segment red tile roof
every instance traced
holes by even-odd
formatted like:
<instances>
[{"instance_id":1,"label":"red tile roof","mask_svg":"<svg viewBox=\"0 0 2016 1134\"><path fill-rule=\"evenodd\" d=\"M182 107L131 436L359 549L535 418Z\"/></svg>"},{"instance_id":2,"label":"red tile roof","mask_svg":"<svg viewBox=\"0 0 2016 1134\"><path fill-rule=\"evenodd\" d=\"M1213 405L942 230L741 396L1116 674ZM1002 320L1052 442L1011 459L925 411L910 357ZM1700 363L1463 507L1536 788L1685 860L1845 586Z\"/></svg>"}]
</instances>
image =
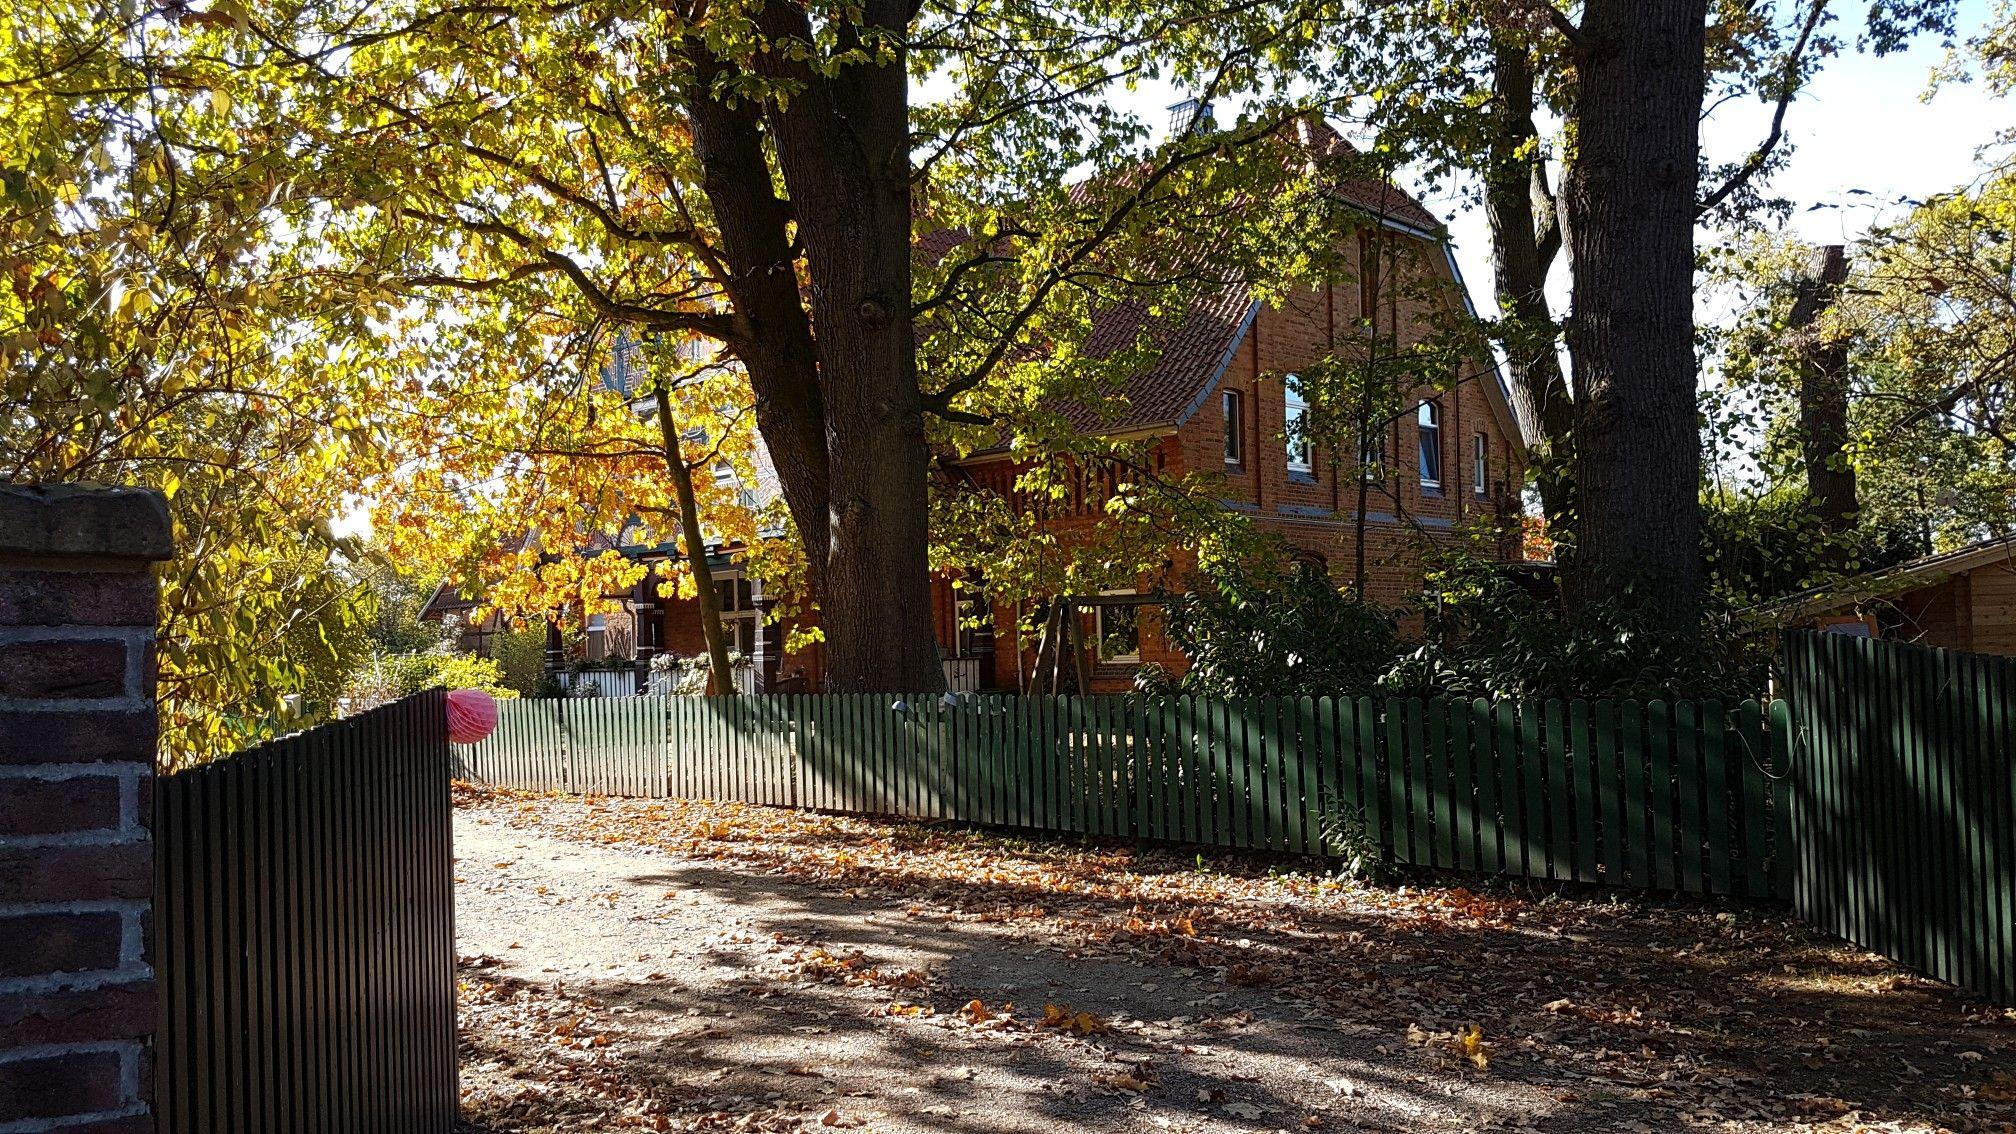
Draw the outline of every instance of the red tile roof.
<instances>
[{"instance_id":1,"label":"red tile roof","mask_svg":"<svg viewBox=\"0 0 2016 1134\"><path fill-rule=\"evenodd\" d=\"M1182 315L1162 317L1146 328L1145 344L1158 356L1151 368L1129 377L1119 394L1126 407L1117 417L1080 402L1057 406L1074 428L1090 433L1115 433L1180 424L1213 386L1246 331L1255 302L1245 284L1232 282L1196 298ZM1421 203L1396 185L1370 178L1348 177L1332 186L1333 195L1377 218L1439 238L1443 225ZM1094 314L1086 350L1097 357L1130 347L1143 340L1144 322L1150 318L1146 303L1128 300ZM1358 152L1328 124L1312 120L1299 124L1300 143L1320 160ZM961 229L941 229L920 234L913 245L919 260L935 263L968 237Z\"/></svg>"}]
</instances>

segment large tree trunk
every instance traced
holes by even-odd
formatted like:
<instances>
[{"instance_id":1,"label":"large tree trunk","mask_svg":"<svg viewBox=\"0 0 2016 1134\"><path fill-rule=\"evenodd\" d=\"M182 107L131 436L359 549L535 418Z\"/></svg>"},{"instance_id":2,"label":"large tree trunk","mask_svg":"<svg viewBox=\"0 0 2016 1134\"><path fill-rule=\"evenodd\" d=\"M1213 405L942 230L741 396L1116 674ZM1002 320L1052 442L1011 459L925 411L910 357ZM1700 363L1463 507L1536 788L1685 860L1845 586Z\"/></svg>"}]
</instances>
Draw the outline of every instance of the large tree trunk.
<instances>
[{"instance_id":1,"label":"large tree trunk","mask_svg":"<svg viewBox=\"0 0 2016 1134\"><path fill-rule=\"evenodd\" d=\"M1704 587L1699 542L1700 448L1693 329L1694 223L1698 185L1699 122L1705 83L1704 34L1707 0L1586 0L1580 34L1574 156L1565 185L1575 309L1567 330L1575 382L1576 587L1580 603L1615 602L1643 609L1682 631L1697 627Z\"/></svg>"},{"instance_id":2,"label":"large tree trunk","mask_svg":"<svg viewBox=\"0 0 2016 1134\"><path fill-rule=\"evenodd\" d=\"M827 645L828 685L837 691L937 692L945 687L931 614L927 518L928 463L911 312L911 218L907 71L902 51L877 64L851 63L827 77L775 51L763 56L766 69L803 84L787 103L770 111L773 136L810 278L810 306L824 402L830 502L821 622ZM771 0L760 21L772 42L814 39L805 11L794 4ZM912 10L897 0L869 0L861 22L902 41ZM860 46L852 28L841 28L839 50Z\"/></svg>"},{"instance_id":3,"label":"large tree trunk","mask_svg":"<svg viewBox=\"0 0 2016 1134\"><path fill-rule=\"evenodd\" d=\"M1522 44L1502 42L1496 46L1494 64L1494 112L1484 180L1486 213L1492 235L1495 288L1508 329L1503 339L1515 408L1529 433L1531 465L1555 558L1565 576L1572 573L1574 499L1572 474L1574 409L1557 350L1558 333L1544 288L1562 239L1534 120L1536 100L1530 49Z\"/></svg>"},{"instance_id":4,"label":"large tree trunk","mask_svg":"<svg viewBox=\"0 0 2016 1134\"><path fill-rule=\"evenodd\" d=\"M737 353L750 379L758 428L806 554L809 597L815 605L824 603L830 501L825 410L811 325L804 310L789 229L790 207L774 194L756 104L745 100L732 107L713 95L712 85L725 69L702 41L688 40L685 52L695 74L687 108L704 189L714 213L727 270L723 281L737 319Z\"/></svg>"},{"instance_id":5,"label":"large tree trunk","mask_svg":"<svg viewBox=\"0 0 2016 1134\"><path fill-rule=\"evenodd\" d=\"M1835 569L1848 568L1852 557L1847 537L1855 529L1859 510L1855 469L1848 459L1848 342L1845 336L1827 334L1815 325L1835 305L1849 272L1844 246L1830 245L1816 249L1804 277L1799 279L1787 331L1796 338L1802 453L1811 505L1826 540L1822 560Z\"/></svg>"}]
</instances>

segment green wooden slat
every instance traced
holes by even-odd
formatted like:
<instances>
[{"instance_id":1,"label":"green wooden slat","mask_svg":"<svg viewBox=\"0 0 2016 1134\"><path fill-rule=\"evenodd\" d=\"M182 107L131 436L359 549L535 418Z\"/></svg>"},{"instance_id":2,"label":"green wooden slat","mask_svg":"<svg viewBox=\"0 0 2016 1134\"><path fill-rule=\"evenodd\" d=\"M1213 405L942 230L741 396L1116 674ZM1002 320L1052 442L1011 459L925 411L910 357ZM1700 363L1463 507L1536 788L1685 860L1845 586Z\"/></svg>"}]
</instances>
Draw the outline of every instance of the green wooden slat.
<instances>
[{"instance_id":1,"label":"green wooden slat","mask_svg":"<svg viewBox=\"0 0 2016 1134\"><path fill-rule=\"evenodd\" d=\"M1278 850L1278 817L1279 805L1276 789L1279 777L1275 764L1280 746L1277 718L1278 697L1260 697L1252 703L1248 782L1253 820L1253 845L1264 850Z\"/></svg>"},{"instance_id":2,"label":"green wooden slat","mask_svg":"<svg viewBox=\"0 0 2016 1134\"><path fill-rule=\"evenodd\" d=\"M1043 721L1043 749L1041 756L1045 770L1045 826L1052 831L1070 831L1068 752L1068 721L1061 701L1052 694L1038 697L1038 708Z\"/></svg>"},{"instance_id":3,"label":"green wooden slat","mask_svg":"<svg viewBox=\"0 0 2016 1134\"><path fill-rule=\"evenodd\" d=\"M1359 797L1365 801L1365 831L1373 843L1378 843L1389 855L1394 841L1387 834L1387 792L1383 783L1379 783L1379 702L1362 695L1357 702L1357 732L1354 755L1359 783Z\"/></svg>"},{"instance_id":4,"label":"green wooden slat","mask_svg":"<svg viewBox=\"0 0 2016 1134\"><path fill-rule=\"evenodd\" d=\"M1246 745L1243 762L1244 770L1245 813L1248 823L1248 846L1261 850L1269 849L1270 821L1267 795L1269 734L1268 717L1272 700L1267 698L1251 698L1246 703Z\"/></svg>"},{"instance_id":5,"label":"green wooden slat","mask_svg":"<svg viewBox=\"0 0 2016 1134\"><path fill-rule=\"evenodd\" d=\"M1495 873L1511 872L1517 851L1507 819L1517 808L1516 796L1507 790L1517 782L1508 777L1508 756L1516 750L1516 710L1511 702L1494 703L1478 698L1472 705L1476 741L1480 836L1480 866Z\"/></svg>"},{"instance_id":6,"label":"green wooden slat","mask_svg":"<svg viewBox=\"0 0 2016 1134\"><path fill-rule=\"evenodd\" d=\"M1941 692L1951 685L1950 652L1940 651L1921 656L1923 709L1917 733L1926 776L1926 793L1930 822L1916 833L1921 844L1929 844L1932 852L1922 860L1920 875L1932 900L1927 968L1943 979L1959 982L1962 976L1956 941L1966 932L1965 913L1955 886L1964 869L1956 852L1958 820L1952 803L1951 769L1952 722L1944 717Z\"/></svg>"},{"instance_id":7,"label":"green wooden slat","mask_svg":"<svg viewBox=\"0 0 2016 1134\"><path fill-rule=\"evenodd\" d=\"M1426 797L1424 811L1431 829L1431 862L1438 868L1454 867L1456 863L1454 832L1454 798L1450 778L1451 755L1449 749L1448 700L1437 697L1427 701L1421 710L1425 720L1423 743Z\"/></svg>"},{"instance_id":8,"label":"green wooden slat","mask_svg":"<svg viewBox=\"0 0 2016 1134\"><path fill-rule=\"evenodd\" d=\"M1473 706L1471 700L1458 698L1446 704L1449 760L1450 807L1453 863L1459 870L1474 871L1479 869L1477 812L1478 806L1476 762L1473 747Z\"/></svg>"},{"instance_id":9,"label":"green wooden slat","mask_svg":"<svg viewBox=\"0 0 2016 1134\"><path fill-rule=\"evenodd\" d=\"M1671 708L1664 700L1653 700L1646 704L1648 776L1652 805L1652 829L1650 837L1653 883L1659 889L1672 890L1677 888L1679 878L1676 868L1676 851L1672 721Z\"/></svg>"},{"instance_id":10,"label":"green wooden slat","mask_svg":"<svg viewBox=\"0 0 2016 1134\"><path fill-rule=\"evenodd\" d=\"M1258 779L1256 771L1261 744L1257 702L1251 698L1241 698L1234 701L1234 747L1229 766L1232 773L1231 793L1233 800L1234 828L1234 845L1246 848L1260 848L1262 835L1255 789Z\"/></svg>"},{"instance_id":11,"label":"green wooden slat","mask_svg":"<svg viewBox=\"0 0 2016 1134\"><path fill-rule=\"evenodd\" d=\"M1432 836L1432 791L1425 741L1424 706L1419 698L1407 698L1400 713L1403 719L1402 739L1405 755L1406 802L1404 812L1408 829L1411 861L1420 865L1435 866Z\"/></svg>"},{"instance_id":12,"label":"green wooden slat","mask_svg":"<svg viewBox=\"0 0 2016 1134\"><path fill-rule=\"evenodd\" d=\"M1990 874L1993 890L1992 918L1996 928L1995 956L2000 977L1984 991L2003 1005L2016 1005L2016 773L2016 757L2016 735L2012 735L2011 699L2016 699L2016 669L2007 660L1990 664L1979 710L1984 719L1986 752L1991 756L1989 769L1990 799L1994 807L1994 866Z\"/></svg>"},{"instance_id":13,"label":"green wooden slat","mask_svg":"<svg viewBox=\"0 0 2016 1134\"><path fill-rule=\"evenodd\" d=\"M1547 862L1549 878L1563 880L1572 878L1574 858L1572 805L1574 797L1573 775L1569 761L1566 728L1566 706L1559 699L1550 699L1542 705L1548 818Z\"/></svg>"},{"instance_id":14,"label":"green wooden slat","mask_svg":"<svg viewBox=\"0 0 2016 1134\"><path fill-rule=\"evenodd\" d=\"M1772 733L1771 740L1774 776L1771 782L1774 817L1772 879L1773 893L1779 895L1788 894L1792 863L1790 826L1785 820L1790 805L1790 777L1789 742L1791 727L1786 704L1782 701L1772 701L1771 712Z\"/></svg>"},{"instance_id":15,"label":"green wooden slat","mask_svg":"<svg viewBox=\"0 0 2016 1134\"><path fill-rule=\"evenodd\" d=\"M1766 804L1769 795L1761 764L1766 758L1761 711L1756 700L1746 700L1737 706L1729 747L1724 757L1730 762L1737 810L1737 847L1740 857L1735 865L1742 893L1752 898L1769 894L1768 856L1769 814Z\"/></svg>"},{"instance_id":16,"label":"green wooden slat","mask_svg":"<svg viewBox=\"0 0 2016 1134\"><path fill-rule=\"evenodd\" d=\"M1147 838L1148 825L1142 781L1148 776L1146 765L1149 758L1149 707L1143 698L1129 697L1123 699L1128 716L1128 742L1121 781L1121 799L1126 811L1123 833L1135 839Z\"/></svg>"},{"instance_id":17,"label":"green wooden slat","mask_svg":"<svg viewBox=\"0 0 2016 1134\"><path fill-rule=\"evenodd\" d=\"M1405 743L1405 718L1401 700L1390 698L1385 701L1383 719L1384 728L1382 758L1386 782L1385 796L1390 846L1396 862L1410 864L1416 862L1411 839L1411 815L1407 798L1410 772Z\"/></svg>"},{"instance_id":18,"label":"green wooden slat","mask_svg":"<svg viewBox=\"0 0 2016 1134\"><path fill-rule=\"evenodd\" d=\"M1699 756L1699 719L1694 702L1682 700L1673 704L1673 729L1675 784L1676 876L1683 891L1697 893L1703 890L1703 853L1704 825L1702 817L1702 781Z\"/></svg>"},{"instance_id":19,"label":"green wooden slat","mask_svg":"<svg viewBox=\"0 0 2016 1134\"><path fill-rule=\"evenodd\" d=\"M1352 700L1345 697L1324 697L1318 701L1318 722L1324 785L1324 820L1333 826L1320 830L1323 837L1322 853L1336 855L1342 850L1332 840L1336 825L1362 819L1362 804L1358 796L1354 765L1347 767L1348 753L1355 730Z\"/></svg>"},{"instance_id":20,"label":"green wooden slat","mask_svg":"<svg viewBox=\"0 0 2016 1134\"><path fill-rule=\"evenodd\" d=\"M1585 700L1577 699L1569 703L1570 766L1570 785L1574 795L1573 814L1574 876L1577 880L1594 883L1604 881L1599 852L1599 835L1603 770L1598 758L1590 704Z\"/></svg>"},{"instance_id":21,"label":"green wooden slat","mask_svg":"<svg viewBox=\"0 0 2016 1134\"><path fill-rule=\"evenodd\" d=\"M1263 846L1277 853L1288 851L1286 821L1288 808L1285 788L1291 714L1287 712L1289 701L1277 695L1262 699L1262 741L1259 764Z\"/></svg>"},{"instance_id":22,"label":"green wooden slat","mask_svg":"<svg viewBox=\"0 0 2016 1134\"><path fill-rule=\"evenodd\" d=\"M1530 699L1519 702L1518 709L1520 726L1517 764L1521 785L1521 819L1523 858L1521 869L1528 877L1547 877L1548 868L1546 778L1542 702Z\"/></svg>"},{"instance_id":23,"label":"green wooden slat","mask_svg":"<svg viewBox=\"0 0 2016 1134\"><path fill-rule=\"evenodd\" d=\"M1629 832L1625 825L1623 772L1619 747L1620 733L1616 702L1604 698L1591 707L1592 752L1597 784L1595 799L1599 825L1599 866L1601 879L1609 885L1621 886L1629 884L1629 869L1626 854L1626 844Z\"/></svg>"},{"instance_id":24,"label":"green wooden slat","mask_svg":"<svg viewBox=\"0 0 2016 1134\"><path fill-rule=\"evenodd\" d=\"M1986 987L1991 975L1986 956L1993 929L1986 920L1988 897L1984 875L1987 865L1983 842L1989 788L1977 772L1979 718L1971 711L1978 659L1955 655L1949 665L1950 682L1942 689L1942 713L1951 724L1955 738L1948 776L1956 823L1956 855L1961 865L1959 900L1963 909L1962 930L1956 941L1959 958L1959 984L1972 988Z\"/></svg>"},{"instance_id":25,"label":"green wooden slat","mask_svg":"<svg viewBox=\"0 0 2016 1134\"><path fill-rule=\"evenodd\" d=\"M1707 884L1713 894L1732 894L1738 890L1732 867L1734 845L1732 816L1737 804L1727 764L1726 747L1728 724L1722 705L1711 699L1700 706L1701 745L1700 754L1708 804L1707 825Z\"/></svg>"},{"instance_id":26,"label":"green wooden slat","mask_svg":"<svg viewBox=\"0 0 2016 1134\"><path fill-rule=\"evenodd\" d=\"M1314 698L1303 696L1294 701L1296 742L1293 747L1288 780L1291 804L1291 841L1296 854L1321 854L1320 834L1323 785L1322 774L1326 758L1322 740L1321 724L1328 706L1320 706Z\"/></svg>"},{"instance_id":27,"label":"green wooden slat","mask_svg":"<svg viewBox=\"0 0 2016 1134\"><path fill-rule=\"evenodd\" d=\"M1201 822L1208 798L1208 789L1200 782L1199 773L1200 766L1197 756L1199 714L1196 698L1186 695L1175 700L1174 764L1181 786L1174 799L1176 837L1187 843L1207 843Z\"/></svg>"},{"instance_id":28,"label":"green wooden slat","mask_svg":"<svg viewBox=\"0 0 2016 1134\"><path fill-rule=\"evenodd\" d=\"M1634 700L1624 700L1617 705L1620 755L1623 768L1624 797L1620 825L1627 843L1626 855L1629 866L1629 885L1647 889L1655 884L1653 869L1652 830L1649 818L1650 763L1646 748L1646 707Z\"/></svg>"},{"instance_id":29,"label":"green wooden slat","mask_svg":"<svg viewBox=\"0 0 2016 1134\"><path fill-rule=\"evenodd\" d=\"M1095 695L1087 698L1090 714L1089 721L1086 768L1089 833L1102 837L1112 834L1112 810L1110 800L1110 713L1113 706L1107 697Z\"/></svg>"}]
</instances>

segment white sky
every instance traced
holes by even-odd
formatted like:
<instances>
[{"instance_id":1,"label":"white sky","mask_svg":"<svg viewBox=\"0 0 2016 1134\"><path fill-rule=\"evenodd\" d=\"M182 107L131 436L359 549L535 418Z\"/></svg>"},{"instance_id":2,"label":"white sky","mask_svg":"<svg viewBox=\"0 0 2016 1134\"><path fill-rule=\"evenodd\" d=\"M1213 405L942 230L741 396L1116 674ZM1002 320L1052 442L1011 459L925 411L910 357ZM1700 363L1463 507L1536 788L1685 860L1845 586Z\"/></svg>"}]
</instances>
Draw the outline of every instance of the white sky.
<instances>
[{"instance_id":1,"label":"white sky","mask_svg":"<svg viewBox=\"0 0 2016 1134\"><path fill-rule=\"evenodd\" d=\"M1880 58L1851 52L1832 59L1789 109L1785 140L1794 146L1788 166L1769 183L1769 193L1795 202L1789 230L1813 243L1850 243L1874 222L1899 218L1902 198L1920 199L1970 181L1977 174L1976 151L1998 131L2016 124L2016 101L1992 98L1978 85L1946 84L1929 103L1924 99L1932 70L1946 57L1938 42L1920 39L1911 50ZM1493 312L1488 229L1480 209L1468 208L1452 193L1425 202L1450 224L1458 258L1480 311ZM1768 133L1769 108L1755 101L1723 106L1704 126L1704 146L1716 161L1740 161ZM1959 26L1963 39L1987 19L1989 0L1962 0ZM1557 263L1556 308L1566 312L1566 285ZM1869 196L1850 195L1852 189L1868 190Z\"/></svg>"}]
</instances>

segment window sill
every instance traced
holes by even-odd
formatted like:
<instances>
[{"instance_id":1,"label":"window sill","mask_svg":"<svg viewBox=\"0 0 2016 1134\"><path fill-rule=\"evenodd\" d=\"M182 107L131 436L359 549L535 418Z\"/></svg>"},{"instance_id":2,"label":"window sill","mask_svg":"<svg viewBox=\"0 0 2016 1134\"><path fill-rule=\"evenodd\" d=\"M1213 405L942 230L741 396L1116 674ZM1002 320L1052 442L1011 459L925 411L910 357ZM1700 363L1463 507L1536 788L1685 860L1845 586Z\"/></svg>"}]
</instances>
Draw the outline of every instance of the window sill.
<instances>
[{"instance_id":1,"label":"window sill","mask_svg":"<svg viewBox=\"0 0 2016 1134\"><path fill-rule=\"evenodd\" d=\"M1287 478L1290 483L1305 485L1315 485L1317 481L1313 471L1296 470L1291 468L1287 472Z\"/></svg>"},{"instance_id":2,"label":"window sill","mask_svg":"<svg viewBox=\"0 0 2016 1134\"><path fill-rule=\"evenodd\" d=\"M1234 462L1228 461L1223 463L1223 469L1226 475L1244 475L1247 470L1243 462Z\"/></svg>"},{"instance_id":3,"label":"window sill","mask_svg":"<svg viewBox=\"0 0 2016 1134\"><path fill-rule=\"evenodd\" d=\"M1422 496L1432 498L1442 498L1444 494L1440 486L1423 483L1420 487Z\"/></svg>"}]
</instances>

